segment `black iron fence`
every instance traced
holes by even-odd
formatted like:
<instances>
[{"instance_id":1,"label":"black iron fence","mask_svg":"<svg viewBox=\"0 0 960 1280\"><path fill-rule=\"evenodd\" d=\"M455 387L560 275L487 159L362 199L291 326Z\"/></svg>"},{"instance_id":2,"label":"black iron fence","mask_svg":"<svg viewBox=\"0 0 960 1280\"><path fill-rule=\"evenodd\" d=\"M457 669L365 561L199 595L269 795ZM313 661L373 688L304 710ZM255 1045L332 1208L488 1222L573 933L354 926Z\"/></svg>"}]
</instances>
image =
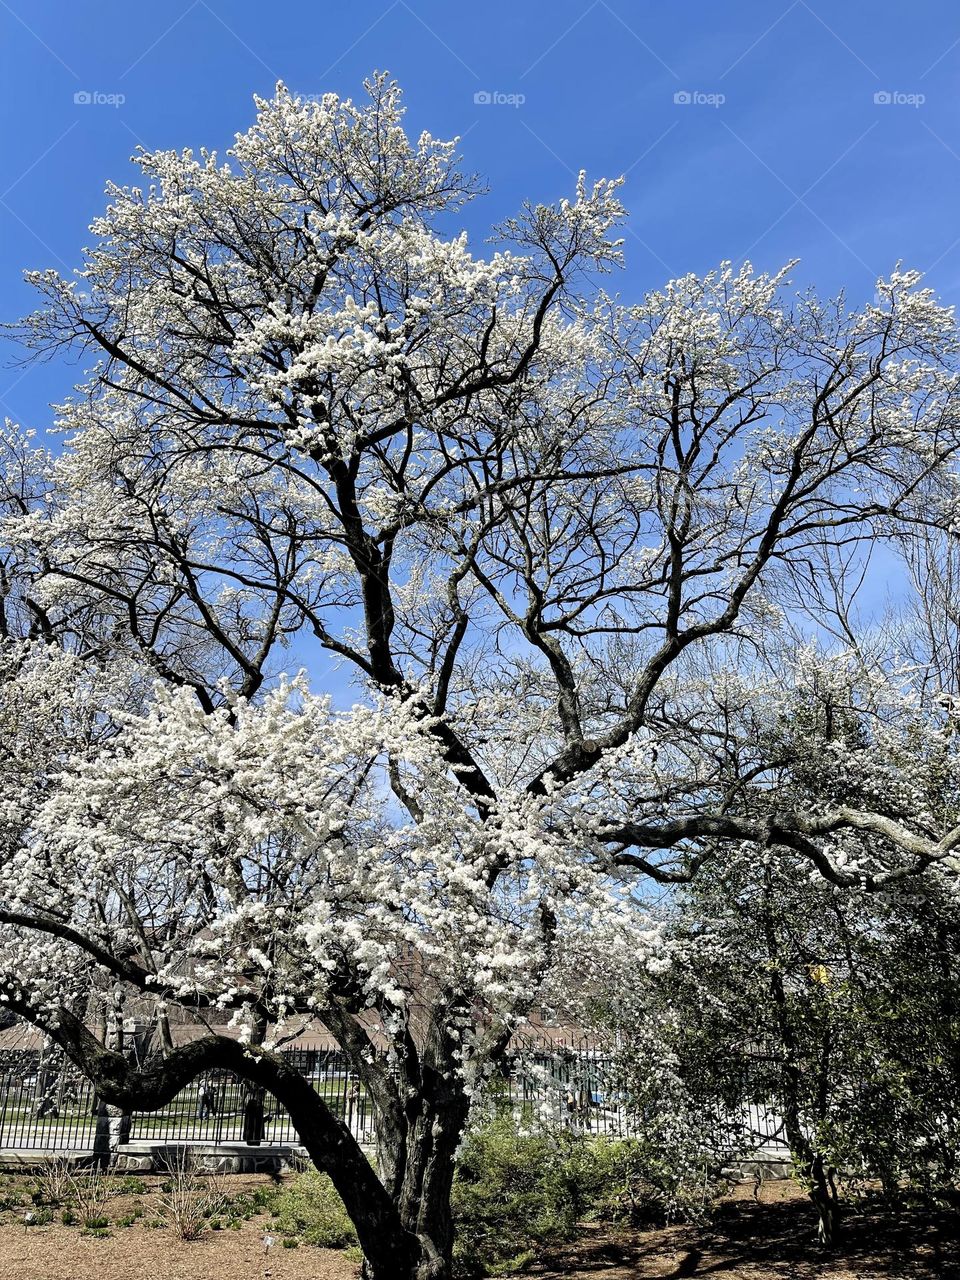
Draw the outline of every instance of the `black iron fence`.
<instances>
[{"instance_id":1,"label":"black iron fence","mask_svg":"<svg viewBox=\"0 0 960 1280\"><path fill-rule=\"evenodd\" d=\"M544 1045L532 1039L518 1044L500 1075L490 1082L483 1100L488 1109L507 1113L523 1125L549 1124L612 1137L628 1137L637 1131L637 1119L613 1081L611 1052L585 1038ZM0 1149L87 1151L100 1147L107 1115L89 1082L57 1056L11 1050L0 1059ZM127 1141L165 1143L183 1142L291 1145L299 1140L289 1115L272 1098L226 1070L204 1072L161 1110L131 1113ZM338 1050L285 1050L285 1055L362 1143L374 1142L372 1106L346 1055ZM772 1157L784 1154L780 1119L762 1106L753 1106L745 1118L755 1151Z\"/></svg>"},{"instance_id":2,"label":"black iron fence","mask_svg":"<svg viewBox=\"0 0 960 1280\"><path fill-rule=\"evenodd\" d=\"M92 1148L96 1122L94 1099L88 1081L74 1073L51 1068L35 1055L24 1053L22 1063L8 1062L0 1079L0 1147L15 1150L43 1148L82 1150Z\"/></svg>"},{"instance_id":3,"label":"black iron fence","mask_svg":"<svg viewBox=\"0 0 960 1280\"><path fill-rule=\"evenodd\" d=\"M7 1054L0 1077L0 1149L93 1149L104 1111L90 1082L71 1069L35 1053ZM289 1116L272 1098L230 1072L216 1069L202 1074L159 1111L131 1113L128 1141L231 1143L240 1142L289 1146L299 1141ZM373 1140L372 1117L367 1096L345 1055L339 1051L287 1051L285 1055L315 1087L330 1107L364 1143Z\"/></svg>"}]
</instances>

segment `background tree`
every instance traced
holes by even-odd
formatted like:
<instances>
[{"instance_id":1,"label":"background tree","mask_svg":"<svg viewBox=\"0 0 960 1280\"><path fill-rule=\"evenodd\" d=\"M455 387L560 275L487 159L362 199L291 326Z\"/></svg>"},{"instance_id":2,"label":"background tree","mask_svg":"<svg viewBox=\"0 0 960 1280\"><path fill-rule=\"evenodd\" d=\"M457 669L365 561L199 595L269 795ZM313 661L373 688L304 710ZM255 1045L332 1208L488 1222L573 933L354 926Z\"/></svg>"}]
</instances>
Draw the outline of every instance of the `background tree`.
<instances>
[{"instance_id":1,"label":"background tree","mask_svg":"<svg viewBox=\"0 0 960 1280\"><path fill-rule=\"evenodd\" d=\"M757 782L776 765L756 741L748 772L732 774L734 708L754 696L737 670L741 654L766 643L801 562L947 518L957 435L955 319L909 274L895 273L867 308L781 297L784 280L726 266L625 307L598 289L595 276L619 260L617 184L579 182L573 200L526 208L497 232L504 247L484 258L441 230L475 187L456 168L453 144L405 137L397 86L378 76L365 103L297 100L280 87L222 164L214 154L140 153L145 188L114 188L77 280L32 273L43 303L20 335L39 354L68 348L92 361L88 379L59 411L64 449L48 458L12 428L6 437L4 715L3 987L9 1006L50 1033L116 1106L159 1107L198 1072L228 1066L285 1105L317 1167L329 1172L355 1223L371 1275L446 1277L451 1256L450 1180L471 1097L558 965L587 963L599 938L641 967L658 952L643 887L689 880L721 841L790 849L835 884L875 889L947 864L960 834L940 817L817 797L786 809ZM123 1054L97 1043L69 1003L84 967L200 1021L225 1009L244 1030L239 1043L216 1028L136 1071ZM375 1109L380 1165L374 1173L349 1132L272 1047L293 1012L320 1017L349 1054ZM326 695L279 671L304 664ZM371 1016L390 1043L385 1059L372 1052ZM351 679L358 705L339 706Z\"/></svg>"},{"instance_id":2,"label":"background tree","mask_svg":"<svg viewBox=\"0 0 960 1280\"><path fill-rule=\"evenodd\" d=\"M821 1241L834 1242L838 1215L838 1172L847 1183L879 1181L890 1204L914 1191L931 1200L951 1195L956 1187L960 1109L957 931L960 921L955 864L942 864L890 894L838 886L819 875L790 849L719 848L671 902L672 923L663 943L676 960L666 973L641 983L613 970L614 985L595 1010L617 1030L620 1083L644 1114L663 1099L661 1124L667 1169L689 1195L692 1183L754 1147L767 1134L751 1130L751 1110L770 1110L817 1211ZM873 805L891 817L908 814L916 821L954 822L957 803L957 766L950 714L923 704L930 668L911 668L898 680L848 654L827 659L808 650L801 655L791 701L778 688L767 719L759 683L738 738L759 740L765 758L779 760L776 781L781 803ZM837 863L864 856L864 834L850 830L832 852ZM758 811L769 804L761 792Z\"/></svg>"}]
</instances>

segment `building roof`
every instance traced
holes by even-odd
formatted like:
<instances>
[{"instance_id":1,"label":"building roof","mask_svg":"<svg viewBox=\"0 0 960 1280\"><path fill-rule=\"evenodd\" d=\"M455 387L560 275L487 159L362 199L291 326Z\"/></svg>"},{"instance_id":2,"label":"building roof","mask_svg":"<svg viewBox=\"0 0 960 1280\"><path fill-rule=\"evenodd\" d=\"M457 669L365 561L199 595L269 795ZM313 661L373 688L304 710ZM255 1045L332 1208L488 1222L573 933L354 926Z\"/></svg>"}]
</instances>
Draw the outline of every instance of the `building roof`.
<instances>
[{"instance_id":1,"label":"building roof","mask_svg":"<svg viewBox=\"0 0 960 1280\"><path fill-rule=\"evenodd\" d=\"M534 1051L555 1051L567 1046L581 1048L595 1048L599 1042L574 1023L554 1023L534 1015L519 1026L511 1037L510 1048L515 1051L526 1047ZM340 1047L333 1035L320 1021L305 1014L297 1014L288 1019L280 1030L272 1023L268 1029L268 1039L276 1038L278 1047L290 1050L321 1052L335 1051ZM46 1042L45 1034L21 1020L0 1030L0 1051L21 1051L42 1052ZM240 1039L241 1028L224 1023L208 1026L201 1023L170 1021L170 1034L175 1046L193 1041L213 1030L232 1039ZM387 1039L375 1014L360 1015L373 1045L379 1049L387 1048ZM145 1034L151 1031L151 1024L138 1024L138 1030Z\"/></svg>"}]
</instances>

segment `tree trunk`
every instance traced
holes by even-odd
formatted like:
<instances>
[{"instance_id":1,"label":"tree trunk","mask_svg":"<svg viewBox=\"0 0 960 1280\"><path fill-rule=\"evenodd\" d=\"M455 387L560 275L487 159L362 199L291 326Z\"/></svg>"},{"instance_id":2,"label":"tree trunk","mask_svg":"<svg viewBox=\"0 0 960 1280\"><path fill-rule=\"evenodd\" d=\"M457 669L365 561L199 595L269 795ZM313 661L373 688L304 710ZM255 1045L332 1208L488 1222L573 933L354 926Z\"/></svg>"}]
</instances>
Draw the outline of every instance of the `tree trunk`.
<instances>
[{"instance_id":1,"label":"tree trunk","mask_svg":"<svg viewBox=\"0 0 960 1280\"><path fill-rule=\"evenodd\" d=\"M232 1039L212 1033L175 1048L169 1055L137 1069L121 1052L103 1045L69 1009L59 1008L55 1025L46 1027L74 1063L92 1081L98 1097L97 1114L100 1156L109 1158L109 1107L125 1113L133 1107L146 1111L158 1110L192 1081L216 1069L229 1070L276 1098L287 1110L301 1140L316 1168L330 1177L356 1229L370 1280L419 1280L422 1250L416 1236L406 1228L395 1199L388 1193L350 1130L335 1116L311 1083L279 1055L258 1046L249 1048ZM29 1003L11 1000L13 1010L28 1019L37 1015Z\"/></svg>"},{"instance_id":2,"label":"tree trunk","mask_svg":"<svg viewBox=\"0 0 960 1280\"><path fill-rule=\"evenodd\" d=\"M831 1168L827 1167L821 1153L817 1151L807 1137L801 1120L803 1089L802 1062L794 1026L792 1022L783 980L780 951L772 914L769 905L771 892L769 871L765 878L765 910L763 920L770 965L770 989L782 1050L781 1073L784 1126L790 1150L809 1197L818 1212L818 1240L828 1248L835 1243L838 1224L838 1198ZM821 1094L827 1088L825 1075L819 1082Z\"/></svg>"},{"instance_id":3,"label":"tree trunk","mask_svg":"<svg viewBox=\"0 0 960 1280\"><path fill-rule=\"evenodd\" d=\"M415 1065L415 1077L407 1080L402 1178L394 1189L404 1227L418 1240L421 1254L415 1274L417 1280L449 1280L452 1275L454 1234L451 1203L456 1153L468 1118L470 1101L458 1068L455 1043L448 1038L446 1018L442 1012L433 1026L422 1056Z\"/></svg>"},{"instance_id":4,"label":"tree trunk","mask_svg":"<svg viewBox=\"0 0 960 1280\"><path fill-rule=\"evenodd\" d=\"M826 1247L832 1247L836 1240L838 1221L838 1199L832 1169L825 1167L822 1155L817 1153L810 1162L809 1177L809 1196L818 1213L818 1240Z\"/></svg>"},{"instance_id":5,"label":"tree trunk","mask_svg":"<svg viewBox=\"0 0 960 1280\"><path fill-rule=\"evenodd\" d=\"M415 1031L408 1022L395 1041L395 1054L390 1061L370 1055L368 1042L351 1017L344 1017L336 1007L324 1011L324 1020L344 1047L372 1105L377 1141L379 1180L399 1213L405 1231L416 1244L417 1259L410 1272L393 1271L398 1279L447 1280L452 1275L453 1229L451 1198L456 1153L469 1115L470 1100L463 1081L460 1037L451 1033L469 1012L461 997L439 1001ZM375 1274L367 1267L365 1276Z\"/></svg>"},{"instance_id":6,"label":"tree trunk","mask_svg":"<svg viewBox=\"0 0 960 1280\"><path fill-rule=\"evenodd\" d=\"M448 1280L451 1275L454 1235L451 1202L456 1153L466 1120L467 1101L450 1095L438 1105L428 1099L420 1106L409 1135L405 1176L400 1198L401 1218L407 1230L418 1238L422 1254L416 1273L417 1280Z\"/></svg>"},{"instance_id":7,"label":"tree trunk","mask_svg":"<svg viewBox=\"0 0 960 1280\"><path fill-rule=\"evenodd\" d=\"M456 1151L469 1113L469 1099L457 1067L457 1047L444 1028L442 1011L425 1054L404 1077L404 1107L385 1108L381 1141L390 1135L397 1158L380 1179L348 1126L336 1117L310 1082L280 1054L212 1033L175 1048L170 1054L137 1068L117 1050L101 1044L78 1017L62 1007L50 1032L76 1066L91 1080L96 1090L100 1155L109 1159L110 1114L158 1110L190 1083L215 1070L230 1070L284 1105L314 1167L330 1177L357 1231L367 1280L451 1280L453 1228L450 1202ZM11 1003L20 1016L36 1015L30 1004Z\"/></svg>"}]
</instances>

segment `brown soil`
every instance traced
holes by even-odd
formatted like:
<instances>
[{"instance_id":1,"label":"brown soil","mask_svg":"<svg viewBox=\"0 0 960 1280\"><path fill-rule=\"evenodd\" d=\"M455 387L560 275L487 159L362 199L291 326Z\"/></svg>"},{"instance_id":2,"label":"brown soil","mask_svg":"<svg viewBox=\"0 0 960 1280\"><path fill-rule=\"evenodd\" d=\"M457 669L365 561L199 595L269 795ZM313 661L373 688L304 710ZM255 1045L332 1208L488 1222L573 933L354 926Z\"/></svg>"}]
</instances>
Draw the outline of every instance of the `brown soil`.
<instances>
[{"instance_id":1,"label":"brown soil","mask_svg":"<svg viewBox=\"0 0 960 1280\"><path fill-rule=\"evenodd\" d=\"M901 1213L892 1219L866 1201L845 1204L842 1222L842 1246L827 1252L815 1240L815 1218L808 1200L792 1182L775 1182L763 1185L757 1201L751 1184L737 1188L720 1204L708 1226L683 1226L633 1231L586 1227L581 1238L523 1274L542 1280L685 1280L703 1277L712 1280L960 1280L960 1214Z\"/></svg>"},{"instance_id":2,"label":"brown soil","mask_svg":"<svg viewBox=\"0 0 960 1280\"><path fill-rule=\"evenodd\" d=\"M264 1254L262 1229L246 1222L240 1230L219 1232L190 1243L181 1242L167 1230L151 1230L134 1226L102 1239L81 1236L76 1229L53 1225L28 1229L0 1225L0 1277L4 1280L265 1280L357 1280L360 1267L341 1253L302 1246L296 1249L282 1249L279 1244Z\"/></svg>"},{"instance_id":3,"label":"brown soil","mask_svg":"<svg viewBox=\"0 0 960 1280\"><path fill-rule=\"evenodd\" d=\"M813 1220L809 1204L790 1183L767 1183L756 1202L750 1186L739 1188L720 1205L710 1225L633 1230L585 1225L581 1238L522 1274L540 1280L678 1280L701 1277L713 1280L960 1280L960 1232L957 1215L928 1216L903 1214L890 1222L867 1203L846 1209L843 1248L830 1255L819 1248L813 1238ZM210 1232L197 1242L182 1243L169 1228L114 1225L134 1201L122 1195L111 1202L109 1213L114 1224L105 1238L82 1235L78 1227L23 1225L23 1208L7 1209L0 1217L0 1280L358 1280L359 1266L348 1254L301 1245L295 1249L283 1249L278 1238L267 1253L264 1248L266 1218L243 1220L239 1229ZM252 1190L266 1178L226 1179L228 1194ZM136 1198L150 1210L155 1190Z\"/></svg>"},{"instance_id":4,"label":"brown soil","mask_svg":"<svg viewBox=\"0 0 960 1280\"><path fill-rule=\"evenodd\" d=\"M144 1223L155 1220L159 1179L148 1177L146 1195L117 1195L108 1202L107 1214L111 1222L108 1235L98 1236L82 1233L79 1226L63 1226L57 1221L49 1224L24 1226L23 1214L30 1211L29 1199L0 1213L0 1280L357 1280L360 1268L350 1253L315 1248L302 1244L293 1249L282 1248L281 1238L272 1232L273 1246L264 1248L270 1221L261 1215L240 1222L238 1228L208 1232L198 1240L184 1243L169 1226L149 1227ZM267 1176L224 1177L221 1185L231 1198L270 1183ZM2 1191L14 1194L32 1185L30 1178L17 1175L4 1177ZM142 1219L129 1226L120 1226L117 1221L137 1206L144 1210Z\"/></svg>"}]
</instances>

